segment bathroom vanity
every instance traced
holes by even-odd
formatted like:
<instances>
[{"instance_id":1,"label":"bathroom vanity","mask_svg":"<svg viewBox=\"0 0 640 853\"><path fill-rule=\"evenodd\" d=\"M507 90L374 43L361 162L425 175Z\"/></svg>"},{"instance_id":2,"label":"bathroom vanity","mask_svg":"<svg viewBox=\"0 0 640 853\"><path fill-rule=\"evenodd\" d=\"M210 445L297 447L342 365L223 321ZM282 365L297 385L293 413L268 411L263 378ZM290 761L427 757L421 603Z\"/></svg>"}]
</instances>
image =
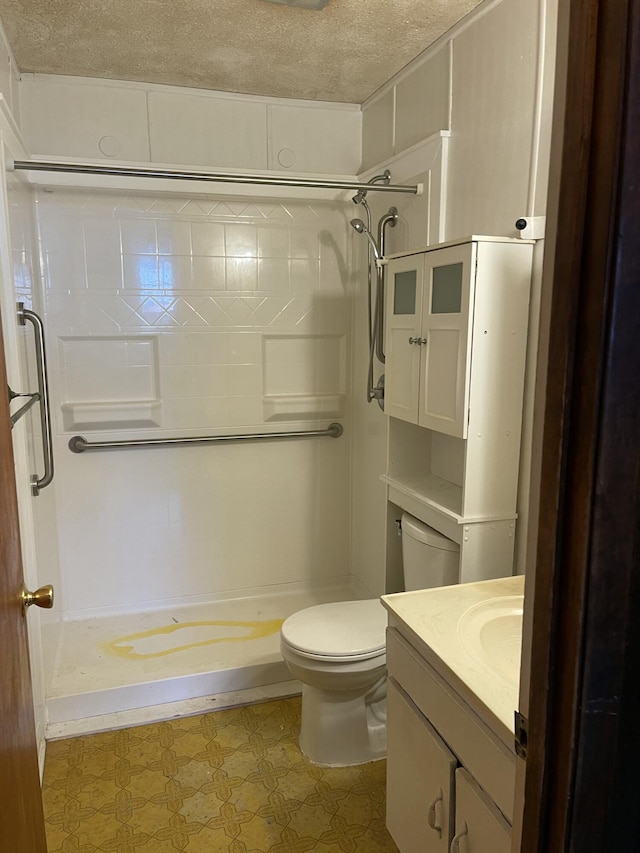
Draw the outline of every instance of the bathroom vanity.
<instances>
[{"instance_id":1,"label":"bathroom vanity","mask_svg":"<svg viewBox=\"0 0 640 853\"><path fill-rule=\"evenodd\" d=\"M383 596L382 602L388 611L387 650L388 690L387 827L402 853L457 853L458 849L473 853L510 853L515 779L514 716L518 701L524 577L510 577L476 583Z\"/></svg>"}]
</instances>

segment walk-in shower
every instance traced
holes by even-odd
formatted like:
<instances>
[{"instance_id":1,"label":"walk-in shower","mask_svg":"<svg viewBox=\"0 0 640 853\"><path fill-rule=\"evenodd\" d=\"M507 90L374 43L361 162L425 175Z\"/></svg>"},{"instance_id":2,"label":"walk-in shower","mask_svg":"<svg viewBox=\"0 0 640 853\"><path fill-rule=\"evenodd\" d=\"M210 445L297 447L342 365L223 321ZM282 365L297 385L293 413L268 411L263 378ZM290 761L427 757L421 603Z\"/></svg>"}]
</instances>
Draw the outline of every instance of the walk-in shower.
<instances>
[{"instance_id":1,"label":"walk-in shower","mask_svg":"<svg viewBox=\"0 0 640 853\"><path fill-rule=\"evenodd\" d=\"M13 297L41 312L48 338L52 444L57 478L33 506L37 514L34 547L56 589L56 607L41 614L45 677L42 685L49 737L89 731L127 722L139 722L211 708L211 696L250 690L263 697L292 689L279 649L279 624L294 611L362 596L359 577L350 572L351 441L320 440L350 426L348 388L351 318L346 257L351 239L344 225L346 204L362 190L416 194L418 187L394 187L384 175L376 188L356 182L235 173L237 192L214 191L218 173L165 169L14 161L14 169L95 175L96 185L34 189L13 177L9 213L15 260ZM377 247L376 226L363 205L357 210ZM134 175L149 188L134 192L124 185ZM20 350L26 378L30 352ZM266 183L268 196L251 189ZM330 187L344 203L326 197ZM28 437L39 435L37 422Z\"/></svg>"},{"instance_id":2,"label":"walk-in shower","mask_svg":"<svg viewBox=\"0 0 640 853\"><path fill-rule=\"evenodd\" d=\"M368 242L367 286L369 358L367 381L367 403L377 399L379 407L383 408L384 392L384 373L374 387L374 370L374 355L382 365L385 361L383 342L384 326L384 271L381 263L385 248L385 236L387 226L395 227L398 215L396 207L391 207L387 213L382 216L378 223L377 242L371 232L372 219L370 209L366 200L367 191L361 188L352 198L354 204L363 206L366 214L366 224L361 218L354 218L349 223L358 233L366 235ZM389 169L385 172L370 179L369 184L381 183L389 185L391 174ZM372 296L372 284L375 279L375 300Z\"/></svg>"}]
</instances>

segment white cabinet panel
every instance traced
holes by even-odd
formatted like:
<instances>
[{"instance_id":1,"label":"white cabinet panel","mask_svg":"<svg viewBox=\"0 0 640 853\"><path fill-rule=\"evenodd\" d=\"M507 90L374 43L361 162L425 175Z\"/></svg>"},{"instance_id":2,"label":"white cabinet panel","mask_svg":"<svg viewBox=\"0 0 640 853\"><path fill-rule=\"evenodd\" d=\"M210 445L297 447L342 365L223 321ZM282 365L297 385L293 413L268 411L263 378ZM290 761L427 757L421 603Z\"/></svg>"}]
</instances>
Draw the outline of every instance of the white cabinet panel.
<instances>
[{"instance_id":1,"label":"white cabinet panel","mask_svg":"<svg viewBox=\"0 0 640 853\"><path fill-rule=\"evenodd\" d=\"M120 160L149 161L149 149L146 93L142 90L115 86L97 86L92 83L62 82L55 79L44 81L27 77L21 84L22 128L27 146L33 155L44 154L50 157L57 155L93 159L114 158Z\"/></svg>"},{"instance_id":2,"label":"white cabinet panel","mask_svg":"<svg viewBox=\"0 0 640 853\"><path fill-rule=\"evenodd\" d=\"M450 125L449 106L450 79L450 56L451 42L449 42L407 76L403 77L396 85L396 128L395 151L400 152L442 130L448 130Z\"/></svg>"},{"instance_id":3,"label":"white cabinet panel","mask_svg":"<svg viewBox=\"0 0 640 853\"><path fill-rule=\"evenodd\" d=\"M463 768L458 768L455 773L455 802L456 806L455 825L455 836L451 845L451 853L511 853L511 827L494 804Z\"/></svg>"},{"instance_id":4,"label":"white cabinet panel","mask_svg":"<svg viewBox=\"0 0 640 853\"><path fill-rule=\"evenodd\" d=\"M409 699L390 679L388 685L388 748L387 771L387 827L402 853L447 853L453 831L453 786L457 760L436 732Z\"/></svg>"},{"instance_id":5,"label":"white cabinet panel","mask_svg":"<svg viewBox=\"0 0 640 853\"><path fill-rule=\"evenodd\" d=\"M266 140L267 104L248 101L164 92L150 92L148 96L149 126L152 162L181 164L215 168L268 169Z\"/></svg>"},{"instance_id":6,"label":"white cabinet panel","mask_svg":"<svg viewBox=\"0 0 640 853\"><path fill-rule=\"evenodd\" d=\"M356 174L360 166L360 146L361 114L359 110L341 109L308 108L297 106L269 106L271 148L269 168L278 171L289 169L299 172L345 174Z\"/></svg>"},{"instance_id":7,"label":"white cabinet panel","mask_svg":"<svg viewBox=\"0 0 640 853\"><path fill-rule=\"evenodd\" d=\"M362 119L362 163L360 171L365 171L390 158L394 152L394 122L395 104L394 89L390 88L386 93L363 108Z\"/></svg>"}]
</instances>

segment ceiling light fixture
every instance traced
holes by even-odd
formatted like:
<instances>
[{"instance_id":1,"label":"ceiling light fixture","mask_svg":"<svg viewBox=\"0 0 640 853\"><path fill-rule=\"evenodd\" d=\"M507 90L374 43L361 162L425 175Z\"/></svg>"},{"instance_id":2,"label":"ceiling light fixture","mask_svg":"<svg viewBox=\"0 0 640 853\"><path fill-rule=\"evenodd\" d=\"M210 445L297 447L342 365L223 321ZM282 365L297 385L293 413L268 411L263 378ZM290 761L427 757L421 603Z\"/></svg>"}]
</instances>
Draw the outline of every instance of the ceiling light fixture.
<instances>
[{"instance_id":1,"label":"ceiling light fixture","mask_svg":"<svg viewBox=\"0 0 640 853\"><path fill-rule=\"evenodd\" d=\"M285 5L298 7L303 9L319 11L323 9L327 4L329 0L267 0L267 2L273 2Z\"/></svg>"}]
</instances>

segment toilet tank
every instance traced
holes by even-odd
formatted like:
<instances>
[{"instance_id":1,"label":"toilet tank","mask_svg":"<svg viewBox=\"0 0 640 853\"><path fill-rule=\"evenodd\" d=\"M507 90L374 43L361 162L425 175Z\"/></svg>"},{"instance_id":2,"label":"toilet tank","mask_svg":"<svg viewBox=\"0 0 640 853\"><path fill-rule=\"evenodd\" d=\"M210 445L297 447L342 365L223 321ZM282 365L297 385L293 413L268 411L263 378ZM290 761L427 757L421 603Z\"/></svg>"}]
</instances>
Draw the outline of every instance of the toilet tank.
<instances>
[{"instance_id":1,"label":"toilet tank","mask_svg":"<svg viewBox=\"0 0 640 853\"><path fill-rule=\"evenodd\" d=\"M403 513L401 522L404 582L406 591L451 585L459 581L459 545L407 513Z\"/></svg>"}]
</instances>

